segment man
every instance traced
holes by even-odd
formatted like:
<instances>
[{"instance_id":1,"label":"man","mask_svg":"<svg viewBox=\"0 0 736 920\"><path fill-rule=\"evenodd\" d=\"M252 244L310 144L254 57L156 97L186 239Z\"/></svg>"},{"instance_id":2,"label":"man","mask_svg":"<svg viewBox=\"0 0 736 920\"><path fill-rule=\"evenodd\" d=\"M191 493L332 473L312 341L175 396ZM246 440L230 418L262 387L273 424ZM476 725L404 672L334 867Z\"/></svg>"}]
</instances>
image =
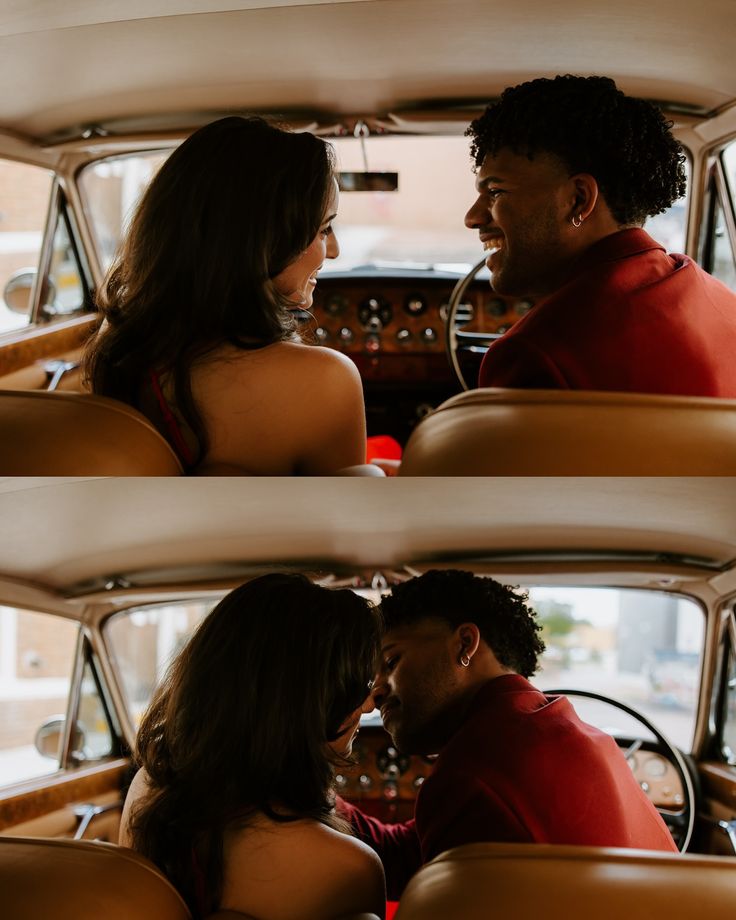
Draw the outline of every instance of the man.
<instances>
[{"instance_id":1,"label":"man","mask_svg":"<svg viewBox=\"0 0 736 920\"><path fill-rule=\"evenodd\" d=\"M479 841L535 842L677 850L663 821L638 784L613 738L580 721L566 697L546 697L525 679L536 671L543 646L534 614L521 594L489 578L478 577L464 571L433 571L395 587L381 605L386 627L373 698L398 749L407 754L439 754L432 773L418 790L414 820L402 825L385 825L344 802L340 804L358 834L380 854L386 871L389 898L397 898L411 875L423 863L453 846Z\"/></svg>"},{"instance_id":2,"label":"man","mask_svg":"<svg viewBox=\"0 0 736 920\"><path fill-rule=\"evenodd\" d=\"M536 306L488 349L478 378L481 386L561 388L729 397L736 397L736 295L684 255L670 255L642 229L646 217L661 213L686 192L685 156L660 111L652 104L623 95L609 78L568 76L535 80L510 88L468 128L476 170L478 197L464 219L487 249L493 289L501 294L532 297Z\"/></svg>"}]
</instances>

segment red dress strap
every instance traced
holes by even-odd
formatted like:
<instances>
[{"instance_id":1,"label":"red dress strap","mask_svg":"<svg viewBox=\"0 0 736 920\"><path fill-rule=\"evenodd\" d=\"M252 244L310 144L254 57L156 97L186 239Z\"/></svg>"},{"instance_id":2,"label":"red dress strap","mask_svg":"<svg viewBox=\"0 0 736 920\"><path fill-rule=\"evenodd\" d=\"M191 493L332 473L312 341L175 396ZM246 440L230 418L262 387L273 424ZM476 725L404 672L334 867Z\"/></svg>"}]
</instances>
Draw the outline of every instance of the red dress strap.
<instances>
[{"instance_id":1,"label":"red dress strap","mask_svg":"<svg viewBox=\"0 0 736 920\"><path fill-rule=\"evenodd\" d=\"M185 440L180 426L164 396L157 373L152 369L149 374L149 378L160 409L167 427L171 442L185 466L189 468L194 465L195 459L189 446Z\"/></svg>"}]
</instances>

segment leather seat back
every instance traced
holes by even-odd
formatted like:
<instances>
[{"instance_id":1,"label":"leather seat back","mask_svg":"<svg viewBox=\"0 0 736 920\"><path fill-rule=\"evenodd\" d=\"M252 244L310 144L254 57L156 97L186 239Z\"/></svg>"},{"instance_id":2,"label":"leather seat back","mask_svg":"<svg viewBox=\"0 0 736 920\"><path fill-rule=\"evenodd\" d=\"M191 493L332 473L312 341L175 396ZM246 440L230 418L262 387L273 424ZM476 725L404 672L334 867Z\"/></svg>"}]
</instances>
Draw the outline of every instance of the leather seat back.
<instances>
[{"instance_id":1,"label":"leather seat back","mask_svg":"<svg viewBox=\"0 0 736 920\"><path fill-rule=\"evenodd\" d=\"M107 843L58 839L0 837L0 882L2 916L16 920L40 920L45 917L57 920L183 920L191 920L191 914L180 895L154 865L133 851Z\"/></svg>"},{"instance_id":2,"label":"leather seat back","mask_svg":"<svg viewBox=\"0 0 736 920\"><path fill-rule=\"evenodd\" d=\"M481 844L466 845L446 852L422 868L410 882L401 898L396 920L445 920L449 917L461 917L465 920L488 920L492 918L513 918L517 920L568 920L575 917L599 920L650 920L655 917L670 920L692 920L697 917L722 920L732 916L736 897L736 863L730 858L623 849L532 844Z\"/></svg>"},{"instance_id":3,"label":"leather seat back","mask_svg":"<svg viewBox=\"0 0 736 920\"><path fill-rule=\"evenodd\" d=\"M505 389L492 388L466 391L446 401L418 425L406 445L399 473L403 476L508 476L521 475L544 476L669 476L736 475L736 400L605 392Z\"/></svg>"},{"instance_id":4,"label":"leather seat back","mask_svg":"<svg viewBox=\"0 0 736 920\"><path fill-rule=\"evenodd\" d=\"M61 391L0 391L0 476L177 476L182 474L181 464L169 444L142 414L120 402L102 397Z\"/></svg>"}]
</instances>

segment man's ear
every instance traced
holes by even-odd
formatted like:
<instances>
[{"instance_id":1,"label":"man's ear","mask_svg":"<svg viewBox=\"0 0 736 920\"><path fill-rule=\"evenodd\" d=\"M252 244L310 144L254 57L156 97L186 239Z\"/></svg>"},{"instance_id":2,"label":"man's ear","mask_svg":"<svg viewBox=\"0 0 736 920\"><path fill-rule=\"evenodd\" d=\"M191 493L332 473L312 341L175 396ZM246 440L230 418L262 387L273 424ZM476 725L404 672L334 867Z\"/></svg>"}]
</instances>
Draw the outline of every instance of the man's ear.
<instances>
[{"instance_id":1,"label":"man's ear","mask_svg":"<svg viewBox=\"0 0 736 920\"><path fill-rule=\"evenodd\" d=\"M591 215L596 205L599 195L599 188L596 179L588 173L574 174L570 179L572 186L572 198L568 219L577 226Z\"/></svg>"},{"instance_id":2,"label":"man's ear","mask_svg":"<svg viewBox=\"0 0 736 920\"><path fill-rule=\"evenodd\" d=\"M456 650L457 654L458 662L462 663L462 660L466 659L470 661L477 651L481 640L480 630L475 623L469 622L460 625L455 631L457 646Z\"/></svg>"}]
</instances>

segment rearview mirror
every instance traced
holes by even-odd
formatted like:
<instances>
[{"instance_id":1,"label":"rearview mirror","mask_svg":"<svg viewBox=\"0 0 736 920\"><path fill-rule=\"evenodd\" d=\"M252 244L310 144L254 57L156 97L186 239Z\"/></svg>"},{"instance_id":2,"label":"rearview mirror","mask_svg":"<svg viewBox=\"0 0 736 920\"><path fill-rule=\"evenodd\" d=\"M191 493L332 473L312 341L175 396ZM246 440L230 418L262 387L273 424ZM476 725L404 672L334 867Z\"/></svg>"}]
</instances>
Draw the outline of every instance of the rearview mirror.
<instances>
[{"instance_id":1,"label":"rearview mirror","mask_svg":"<svg viewBox=\"0 0 736 920\"><path fill-rule=\"evenodd\" d=\"M369 192L386 191L398 191L398 172L363 172L338 172L338 184L340 191L350 192L363 191Z\"/></svg>"}]
</instances>

